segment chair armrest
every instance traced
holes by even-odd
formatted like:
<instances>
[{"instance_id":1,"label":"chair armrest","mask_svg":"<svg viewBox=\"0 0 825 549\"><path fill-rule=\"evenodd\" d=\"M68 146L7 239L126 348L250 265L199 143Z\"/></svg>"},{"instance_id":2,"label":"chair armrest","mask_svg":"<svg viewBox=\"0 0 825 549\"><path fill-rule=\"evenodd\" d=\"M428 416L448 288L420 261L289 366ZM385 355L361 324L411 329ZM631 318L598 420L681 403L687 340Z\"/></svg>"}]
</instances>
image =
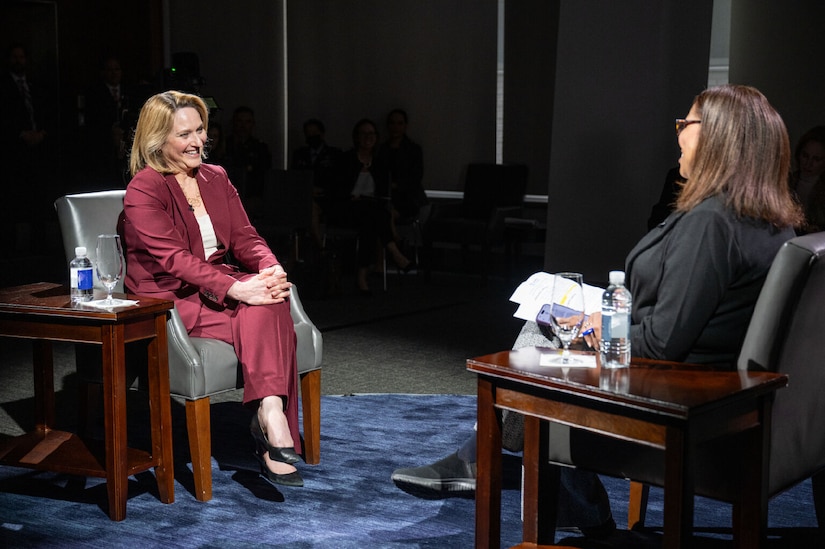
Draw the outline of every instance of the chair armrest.
<instances>
[{"instance_id":1,"label":"chair armrest","mask_svg":"<svg viewBox=\"0 0 825 549\"><path fill-rule=\"evenodd\" d=\"M183 363L198 363L201 359L199 353L192 343L181 318L176 308L172 308L167 319L167 330L170 368L171 370L173 361Z\"/></svg>"},{"instance_id":2,"label":"chair armrest","mask_svg":"<svg viewBox=\"0 0 825 549\"><path fill-rule=\"evenodd\" d=\"M496 237L500 237L504 234L505 224L505 219L509 217L521 217L523 214L523 207L519 206L510 206L506 207L496 207L491 213L488 226L488 234L491 238Z\"/></svg>"},{"instance_id":3,"label":"chair armrest","mask_svg":"<svg viewBox=\"0 0 825 549\"><path fill-rule=\"evenodd\" d=\"M290 300L290 309L296 334L296 340L297 368L300 373L320 368L322 363L323 355L323 340L321 332L308 317L302 305L298 291L297 286L292 284Z\"/></svg>"},{"instance_id":4,"label":"chair armrest","mask_svg":"<svg viewBox=\"0 0 825 549\"><path fill-rule=\"evenodd\" d=\"M190 337L177 310L173 307L167 318L167 328L170 382L170 391L174 395L193 400L239 387L238 370L238 362L233 348L230 344L215 339Z\"/></svg>"}]
</instances>

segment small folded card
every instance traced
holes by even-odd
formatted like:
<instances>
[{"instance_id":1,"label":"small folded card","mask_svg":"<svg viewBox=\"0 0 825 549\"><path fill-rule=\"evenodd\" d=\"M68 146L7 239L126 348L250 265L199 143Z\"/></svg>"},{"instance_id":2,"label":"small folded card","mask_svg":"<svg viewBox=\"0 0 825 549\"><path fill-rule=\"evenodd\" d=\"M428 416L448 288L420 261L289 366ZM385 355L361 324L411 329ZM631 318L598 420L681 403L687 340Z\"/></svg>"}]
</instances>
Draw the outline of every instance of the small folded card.
<instances>
[{"instance_id":1,"label":"small folded card","mask_svg":"<svg viewBox=\"0 0 825 549\"><path fill-rule=\"evenodd\" d=\"M113 298L110 304L106 299L95 300L82 303L82 305L101 309L112 309L118 307L136 306L139 302L136 300L121 299Z\"/></svg>"},{"instance_id":2,"label":"small folded card","mask_svg":"<svg viewBox=\"0 0 825 549\"><path fill-rule=\"evenodd\" d=\"M572 353L565 358L560 349L547 352L541 352L539 359L539 366L567 367L588 368L597 368L597 362L595 354L584 354Z\"/></svg>"}]
</instances>

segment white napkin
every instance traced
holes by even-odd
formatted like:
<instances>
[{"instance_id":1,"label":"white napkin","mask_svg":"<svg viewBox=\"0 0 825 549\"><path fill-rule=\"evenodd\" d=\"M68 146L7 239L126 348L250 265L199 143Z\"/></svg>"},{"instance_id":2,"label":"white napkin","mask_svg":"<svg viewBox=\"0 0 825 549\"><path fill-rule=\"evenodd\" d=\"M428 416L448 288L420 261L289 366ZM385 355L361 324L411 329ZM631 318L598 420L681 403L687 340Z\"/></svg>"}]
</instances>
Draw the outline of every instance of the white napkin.
<instances>
[{"instance_id":1,"label":"white napkin","mask_svg":"<svg viewBox=\"0 0 825 549\"><path fill-rule=\"evenodd\" d=\"M562 350L548 350L548 352L542 352L539 361L539 366L547 366L585 368L596 368L597 365L596 356L587 354L571 354L567 363L561 363L562 355Z\"/></svg>"},{"instance_id":2,"label":"white napkin","mask_svg":"<svg viewBox=\"0 0 825 549\"><path fill-rule=\"evenodd\" d=\"M105 299L95 300L82 303L82 305L101 309L112 309L118 307L136 306L140 301L123 299L113 298L111 303L107 303Z\"/></svg>"}]
</instances>

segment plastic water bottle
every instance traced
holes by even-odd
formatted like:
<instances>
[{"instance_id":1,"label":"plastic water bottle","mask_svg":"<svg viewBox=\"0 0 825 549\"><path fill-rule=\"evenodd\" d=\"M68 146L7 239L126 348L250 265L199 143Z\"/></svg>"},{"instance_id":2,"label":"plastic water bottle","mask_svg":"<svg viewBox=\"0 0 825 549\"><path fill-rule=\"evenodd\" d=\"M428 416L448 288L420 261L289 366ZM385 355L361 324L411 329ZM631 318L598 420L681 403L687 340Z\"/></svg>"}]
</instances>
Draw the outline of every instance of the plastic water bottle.
<instances>
[{"instance_id":1,"label":"plastic water bottle","mask_svg":"<svg viewBox=\"0 0 825 549\"><path fill-rule=\"evenodd\" d=\"M602 368L625 368L630 366L631 352L630 332L632 297L630 292L624 285L626 274L622 271L610 271L609 276L610 284L603 294L602 303L602 328L600 344L600 354Z\"/></svg>"},{"instance_id":2,"label":"plastic water bottle","mask_svg":"<svg viewBox=\"0 0 825 549\"><path fill-rule=\"evenodd\" d=\"M87 302L93 300L93 268L91 260L88 258L86 247L80 246L75 248L75 253L76 257L70 262L70 274L71 302L76 303Z\"/></svg>"}]
</instances>

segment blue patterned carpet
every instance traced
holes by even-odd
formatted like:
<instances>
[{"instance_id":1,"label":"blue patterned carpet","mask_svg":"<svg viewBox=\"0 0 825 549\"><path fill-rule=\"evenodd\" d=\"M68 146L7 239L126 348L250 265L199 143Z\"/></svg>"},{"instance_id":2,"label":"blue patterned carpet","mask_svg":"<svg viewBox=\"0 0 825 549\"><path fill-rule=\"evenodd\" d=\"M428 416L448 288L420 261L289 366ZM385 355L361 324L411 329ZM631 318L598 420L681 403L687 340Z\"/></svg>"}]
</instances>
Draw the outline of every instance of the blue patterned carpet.
<instances>
[{"instance_id":1,"label":"blue patterned carpet","mask_svg":"<svg viewBox=\"0 0 825 549\"><path fill-rule=\"evenodd\" d=\"M105 485L96 479L83 479L0 466L0 547L175 547L390 548L469 548L473 546L474 501L466 499L422 501L397 490L389 478L394 468L428 463L457 447L475 420L475 396L374 394L322 398L322 458L319 466L300 466L307 486L277 490L259 478L246 429L250 413L237 403L213 404L214 479L213 500L202 504L193 498L181 409L175 408L176 502L168 506L159 502L153 475L146 473L131 479L126 521L111 523L104 511ZM809 482L771 501L771 525L778 536L768 547L810 547L814 519ZM520 542L519 495L519 459L508 455L502 513L502 548ZM696 523L700 530L721 533L721 539L706 539L707 547L725 547L731 512L727 506L697 499ZM619 531L609 544L569 540L580 547L638 547L657 543L659 537ZM626 522L627 482L606 478L617 523ZM661 524L661 491L652 490L647 523ZM790 534L781 529L790 526L804 527Z\"/></svg>"}]
</instances>

